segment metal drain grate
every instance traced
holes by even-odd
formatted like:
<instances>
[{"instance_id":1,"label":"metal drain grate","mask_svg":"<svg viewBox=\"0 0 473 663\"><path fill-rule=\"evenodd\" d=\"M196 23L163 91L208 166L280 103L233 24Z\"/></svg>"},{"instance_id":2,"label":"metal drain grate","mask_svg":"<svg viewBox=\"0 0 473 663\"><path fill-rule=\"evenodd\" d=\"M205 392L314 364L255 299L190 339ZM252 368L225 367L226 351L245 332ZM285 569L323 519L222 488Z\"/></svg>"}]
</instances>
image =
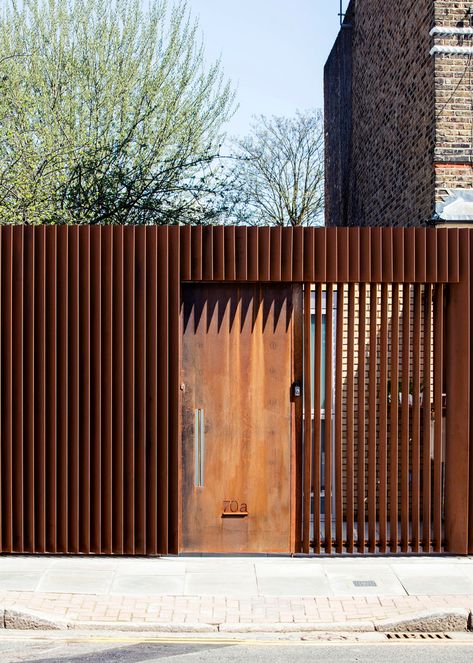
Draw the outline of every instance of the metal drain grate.
<instances>
[{"instance_id":1,"label":"metal drain grate","mask_svg":"<svg viewBox=\"0 0 473 663\"><path fill-rule=\"evenodd\" d=\"M354 580L352 584L356 587L376 587L377 585L376 581L370 580Z\"/></svg>"},{"instance_id":2,"label":"metal drain grate","mask_svg":"<svg viewBox=\"0 0 473 663\"><path fill-rule=\"evenodd\" d=\"M399 640L450 640L452 639L450 635L445 633L404 632L406 633L386 633L385 635L386 639L394 641Z\"/></svg>"}]
</instances>

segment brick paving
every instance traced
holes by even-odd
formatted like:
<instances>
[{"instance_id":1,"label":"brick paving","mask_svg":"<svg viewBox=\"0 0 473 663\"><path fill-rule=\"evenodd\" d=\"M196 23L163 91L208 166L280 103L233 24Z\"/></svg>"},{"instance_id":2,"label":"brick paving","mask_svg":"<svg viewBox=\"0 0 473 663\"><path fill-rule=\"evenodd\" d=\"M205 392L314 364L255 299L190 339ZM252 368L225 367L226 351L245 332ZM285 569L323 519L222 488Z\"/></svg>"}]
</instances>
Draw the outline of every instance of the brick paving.
<instances>
[{"instance_id":1,"label":"brick paving","mask_svg":"<svg viewBox=\"0 0 473 663\"><path fill-rule=\"evenodd\" d=\"M140 597L7 591L0 593L0 604L6 608L24 609L49 615L53 618L62 618L69 622L101 622L171 624L237 624L312 623L316 622L333 623L398 617L436 608L465 608L473 610L473 596L464 595L379 597L375 596L339 597L258 597L239 598L214 596L183 597L179 596Z\"/></svg>"}]
</instances>

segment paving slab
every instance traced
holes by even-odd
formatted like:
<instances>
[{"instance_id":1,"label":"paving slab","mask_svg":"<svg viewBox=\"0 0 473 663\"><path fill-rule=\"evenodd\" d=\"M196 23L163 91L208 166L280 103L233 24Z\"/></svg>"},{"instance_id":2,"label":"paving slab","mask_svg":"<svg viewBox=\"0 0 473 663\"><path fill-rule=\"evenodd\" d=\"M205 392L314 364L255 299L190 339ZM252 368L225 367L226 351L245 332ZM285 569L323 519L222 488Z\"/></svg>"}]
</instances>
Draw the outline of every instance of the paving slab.
<instances>
[{"instance_id":1,"label":"paving slab","mask_svg":"<svg viewBox=\"0 0 473 663\"><path fill-rule=\"evenodd\" d=\"M216 558L213 560L194 560L192 561L186 560L185 567L187 573L218 573L231 573L232 571L240 573L254 573L254 564L253 560L243 560L239 558L231 559Z\"/></svg>"},{"instance_id":2,"label":"paving slab","mask_svg":"<svg viewBox=\"0 0 473 663\"><path fill-rule=\"evenodd\" d=\"M395 569L396 574L408 594L413 595L428 595L432 596L446 594L469 595L473 595L473 577L468 577L464 566L446 562L442 564L441 563L425 565L413 564L408 564L398 565Z\"/></svg>"},{"instance_id":3,"label":"paving slab","mask_svg":"<svg viewBox=\"0 0 473 663\"><path fill-rule=\"evenodd\" d=\"M217 596L256 596L258 592L256 577L257 576L232 572L231 574L225 573L198 573L190 572L186 574L185 591L186 595Z\"/></svg>"},{"instance_id":4,"label":"paving slab","mask_svg":"<svg viewBox=\"0 0 473 663\"><path fill-rule=\"evenodd\" d=\"M310 579L315 577L320 578L326 578L325 568L320 564L307 563L306 561L299 562L299 560L292 560L292 564L282 563L265 564L257 561L254 566L256 574L258 578L275 577L281 576L284 577L306 577Z\"/></svg>"},{"instance_id":5,"label":"paving slab","mask_svg":"<svg viewBox=\"0 0 473 663\"><path fill-rule=\"evenodd\" d=\"M108 594L113 580L114 575L113 571L107 570L100 571L93 569L83 569L81 573L74 573L63 571L48 570L43 574L37 587L38 591L45 592L50 592L94 594Z\"/></svg>"},{"instance_id":6,"label":"paving slab","mask_svg":"<svg viewBox=\"0 0 473 663\"><path fill-rule=\"evenodd\" d=\"M11 570L16 572L21 571L35 571L44 570L50 567L54 560L54 558L50 556L36 555L0 555L0 573L6 572ZM60 558L63 559L70 559L68 558Z\"/></svg>"},{"instance_id":7,"label":"paving slab","mask_svg":"<svg viewBox=\"0 0 473 663\"><path fill-rule=\"evenodd\" d=\"M157 560L140 560L140 564L135 564L131 561L127 560L122 562L119 561L115 563L114 569L117 576L128 576L132 575L147 576L184 576L186 572L186 564L173 561Z\"/></svg>"},{"instance_id":8,"label":"paving slab","mask_svg":"<svg viewBox=\"0 0 473 663\"><path fill-rule=\"evenodd\" d=\"M262 596L298 596L302 597L311 596L335 596L326 576L322 575L308 577L307 575L303 576L297 576L291 575L287 576L281 575L276 575L272 576L258 576L258 593Z\"/></svg>"},{"instance_id":9,"label":"paving slab","mask_svg":"<svg viewBox=\"0 0 473 663\"><path fill-rule=\"evenodd\" d=\"M143 575L131 574L129 575L117 575L113 581L110 592L112 595L127 596L137 596L184 595L184 575L170 575L166 576L158 575Z\"/></svg>"},{"instance_id":10,"label":"paving slab","mask_svg":"<svg viewBox=\"0 0 473 663\"><path fill-rule=\"evenodd\" d=\"M19 572L9 571L0 573L0 590L34 591L38 586L41 580L43 574L42 571L33 571L29 572L26 570Z\"/></svg>"}]
</instances>

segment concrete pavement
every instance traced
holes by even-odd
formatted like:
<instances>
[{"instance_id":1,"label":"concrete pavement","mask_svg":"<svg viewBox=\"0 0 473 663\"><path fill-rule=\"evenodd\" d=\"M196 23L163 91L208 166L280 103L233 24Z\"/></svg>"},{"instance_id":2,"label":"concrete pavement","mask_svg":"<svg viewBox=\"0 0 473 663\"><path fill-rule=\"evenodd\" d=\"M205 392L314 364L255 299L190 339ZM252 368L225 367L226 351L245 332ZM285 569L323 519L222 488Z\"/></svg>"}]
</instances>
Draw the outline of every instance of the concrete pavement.
<instances>
[{"instance_id":1,"label":"concrete pavement","mask_svg":"<svg viewBox=\"0 0 473 663\"><path fill-rule=\"evenodd\" d=\"M308 629L341 625L352 630L377 620L398 618L438 610L473 611L473 557L399 557L301 558L279 557L181 557L145 558L24 556L1 556L0 561L0 607L19 612L26 610L70 626L89 625L125 628L147 625L151 628L210 630L231 631L272 626L272 630Z\"/></svg>"}]
</instances>

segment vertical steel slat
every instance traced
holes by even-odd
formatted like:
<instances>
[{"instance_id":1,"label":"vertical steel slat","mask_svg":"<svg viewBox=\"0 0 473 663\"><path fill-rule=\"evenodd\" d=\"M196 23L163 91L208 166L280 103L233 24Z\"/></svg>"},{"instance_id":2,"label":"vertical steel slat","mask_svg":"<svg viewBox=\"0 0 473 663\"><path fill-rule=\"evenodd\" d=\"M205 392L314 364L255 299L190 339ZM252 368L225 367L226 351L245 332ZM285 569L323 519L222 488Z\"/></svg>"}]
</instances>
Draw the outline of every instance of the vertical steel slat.
<instances>
[{"instance_id":1,"label":"vertical steel slat","mask_svg":"<svg viewBox=\"0 0 473 663\"><path fill-rule=\"evenodd\" d=\"M433 230L428 230L426 236L426 281L430 283L437 281L438 274L437 263L437 231Z\"/></svg>"},{"instance_id":2,"label":"vertical steel slat","mask_svg":"<svg viewBox=\"0 0 473 663\"><path fill-rule=\"evenodd\" d=\"M135 347L136 343L135 322L136 311L135 307L136 295L135 260L136 227L126 227L124 233L124 371L123 376L125 393L124 408L124 554L135 554L135 465L136 461L135 452L135 416L136 400L135 377ZM200 271L202 262L197 258ZM193 266L193 279L196 273Z\"/></svg>"},{"instance_id":3,"label":"vertical steel slat","mask_svg":"<svg viewBox=\"0 0 473 663\"><path fill-rule=\"evenodd\" d=\"M470 366L469 370L470 378L470 411L469 415L470 427L470 445L469 456L470 460L469 465L470 472L469 479L469 507L468 512L469 518L468 531L469 529L468 546L468 550L469 554L473 554L473 423L473 352L470 352ZM473 247L473 234L470 230L469 235L470 257L469 284L470 286L470 325L473 317L473 273L472 267Z\"/></svg>"},{"instance_id":4,"label":"vertical steel slat","mask_svg":"<svg viewBox=\"0 0 473 663\"><path fill-rule=\"evenodd\" d=\"M325 487L325 497L324 501L325 509L325 533L324 542L325 552L329 555L332 551L332 502L331 504L332 494L332 369L333 353L332 349L333 327L333 284L327 284L326 289L326 335L325 358L325 435L324 439L325 461L325 475L324 479Z\"/></svg>"},{"instance_id":5,"label":"vertical steel slat","mask_svg":"<svg viewBox=\"0 0 473 663\"><path fill-rule=\"evenodd\" d=\"M59 226L57 230L57 364L57 505L57 552L68 553L68 466L69 462L68 453L68 433L67 429L68 411L68 262L69 258L68 249L68 226Z\"/></svg>"},{"instance_id":6,"label":"vertical steel slat","mask_svg":"<svg viewBox=\"0 0 473 663\"><path fill-rule=\"evenodd\" d=\"M102 446L101 425L102 409L102 360L101 329L102 325L101 312L102 287L101 270L102 236L102 227L99 226L91 235L90 242L90 332L91 336L90 345L90 434L91 453L90 457L91 467L91 552L102 553L102 489L101 480Z\"/></svg>"},{"instance_id":7,"label":"vertical steel slat","mask_svg":"<svg viewBox=\"0 0 473 663\"><path fill-rule=\"evenodd\" d=\"M248 251L248 281L257 281L258 279L259 268L258 263L258 227L247 228L248 235L247 239Z\"/></svg>"},{"instance_id":8,"label":"vertical steel slat","mask_svg":"<svg viewBox=\"0 0 473 663\"><path fill-rule=\"evenodd\" d=\"M292 537L294 551L302 552L303 488L303 397L293 399L293 407L294 425L292 430L293 446L293 469L295 473L295 479L294 483L295 493L294 508L295 506L294 521L295 531ZM292 342L293 350L292 362L294 375L302 385L304 368L303 359L303 293L302 286L295 285L292 289L292 318L293 338Z\"/></svg>"},{"instance_id":9,"label":"vertical steel slat","mask_svg":"<svg viewBox=\"0 0 473 663\"><path fill-rule=\"evenodd\" d=\"M57 388L56 380L57 366L57 226L46 232L46 336L47 340L46 347L46 459L47 463L46 480L46 543L48 552L57 552L56 530L57 518Z\"/></svg>"},{"instance_id":10,"label":"vertical steel slat","mask_svg":"<svg viewBox=\"0 0 473 663\"><path fill-rule=\"evenodd\" d=\"M380 378L379 401L379 487L378 491L379 497L379 551L386 554L387 546L387 432L388 410L388 394L387 390L388 384L388 283L383 283L381 287L381 319L380 342Z\"/></svg>"},{"instance_id":11,"label":"vertical steel slat","mask_svg":"<svg viewBox=\"0 0 473 663\"><path fill-rule=\"evenodd\" d=\"M258 252L259 274L259 281L270 281L270 228L266 227L260 227L258 230Z\"/></svg>"},{"instance_id":12,"label":"vertical steel slat","mask_svg":"<svg viewBox=\"0 0 473 663\"><path fill-rule=\"evenodd\" d=\"M158 250L157 227L153 227L148 230L146 246L146 262L147 266L146 275L146 380L146 406L147 410L146 423L146 532L147 554L156 554L158 550L157 527L157 486L158 482L157 469L157 375L157 281Z\"/></svg>"},{"instance_id":13,"label":"vertical steel slat","mask_svg":"<svg viewBox=\"0 0 473 663\"><path fill-rule=\"evenodd\" d=\"M213 243L214 259L213 270L214 280L223 280L225 276L225 267L224 244L224 226L218 226L214 228L213 237ZM183 238L181 231L179 234L181 245ZM182 261L182 248L180 253Z\"/></svg>"},{"instance_id":14,"label":"vertical steel slat","mask_svg":"<svg viewBox=\"0 0 473 663\"><path fill-rule=\"evenodd\" d=\"M192 226L187 226L180 228L181 241L180 246L181 279L184 281L188 281L192 278L191 255L191 240ZM215 242L214 250L215 252L215 269L214 267L215 278L222 279L223 275L223 226L216 228L216 237L222 240L221 242ZM221 270L220 268L219 259L221 262Z\"/></svg>"},{"instance_id":15,"label":"vertical steel slat","mask_svg":"<svg viewBox=\"0 0 473 663\"><path fill-rule=\"evenodd\" d=\"M203 229L201 225L196 227L192 228L191 243L191 276L192 280L197 281L203 280L202 279L203 270L202 272L203 244Z\"/></svg>"},{"instance_id":16,"label":"vertical steel slat","mask_svg":"<svg viewBox=\"0 0 473 663\"><path fill-rule=\"evenodd\" d=\"M413 379L412 377L413 391L412 426L412 506L411 510L412 516L412 548L413 552L419 552L420 536L420 426L420 352L421 318L421 287L419 283L414 286L414 309L413 332Z\"/></svg>"},{"instance_id":17,"label":"vertical steel slat","mask_svg":"<svg viewBox=\"0 0 473 663\"><path fill-rule=\"evenodd\" d=\"M224 253L225 275L225 280L229 280L232 281L236 279L236 267L235 244L235 227L224 227Z\"/></svg>"},{"instance_id":18,"label":"vertical steel slat","mask_svg":"<svg viewBox=\"0 0 473 663\"><path fill-rule=\"evenodd\" d=\"M354 345L355 331L355 283L350 283L348 287L348 325L347 348L347 373L346 404L346 507L347 532L346 537L347 553L354 553L354 353L355 349Z\"/></svg>"},{"instance_id":19,"label":"vertical steel slat","mask_svg":"<svg viewBox=\"0 0 473 663\"><path fill-rule=\"evenodd\" d=\"M169 281L168 228L158 228L158 338L157 342L158 354L158 479L159 483L158 494L158 518L159 552L168 553L169 511L169 495L168 491L169 471L169 455L168 450L169 428L168 416L169 410ZM227 232L224 239L227 244Z\"/></svg>"},{"instance_id":20,"label":"vertical steel slat","mask_svg":"<svg viewBox=\"0 0 473 663\"><path fill-rule=\"evenodd\" d=\"M382 281L387 284L393 282L393 228L383 228L382 231L381 241L382 247L382 254L381 258L382 262Z\"/></svg>"},{"instance_id":21,"label":"vertical steel slat","mask_svg":"<svg viewBox=\"0 0 473 663\"><path fill-rule=\"evenodd\" d=\"M274 227L270 229L270 281L281 281L281 269L282 247L282 227Z\"/></svg>"},{"instance_id":22,"label":"vertical steel slat","mask_svg":"<svg viewBox=\"0 0 473 663\"><path fill-rule=\"evenodd\" d=\"M348 235L349 267L349 278L350 282L357 283L360 281L360 228L349 228L347 231Z\"/></svg>"},{"instance_id":23,"label":"vertical steel slat","mask_svg":"<svg viewBox=\"0 0 473 663\"><path fill-rule=\"evenodd\" d=\"M23 478L24 448L24 409L23 386L24 350L23 325L24 309L24 227L13 228L12 283L12 382L11 390L12 396L12 535L12 547L15 552L24 552L24 483Z\"/></svg>"},{"instance_id":24,"label":"vertical steel slat","mask_svg":"<svg viewBox=\"0 0 473 663\"><path fill-rule=\"evenodd\" d=\"M4 552L13 552L13 544L12 463L12 370L13 360L12 317L13 241L13 227L3 227L2 232L2 345L2 386L1 435L2 447L1 461L2 479L1 483L2 495L2 543Z\"/></svg>"},{"instance_id":25,"label":"vertical steel slat","mask_svg":"<svg viewBox=\"0 0 473 663\"><path fill-rule=\"evenodd\" d=\"M113 516L113 436L113 374L112 363L114 338L113 317L113 227L107 226L102 228L101 281L101 384L102 388L101 399L101 454L101 519L102 523L101 540L101 549L104 554L111 554L113 550L112 528Z\"/></svg>"},{"instance_id":26,"label":"vertical steel slat","mask_svg":"<svg viewBox=\"0 0 473 663\"><path fill-rule=\"evenodd\" d=\"M360 235L360 280L364 283L369 283L371 279L371 228L364 228Z\"/></svg>"},{"instance_id":27,"label":"vertical steel slat","mask_svg":"<svg viewBox=\"0 0 473 663\"><path fill-rule=\"evenodd\" d=\"M315 233L314 229L310 228L304 228L303 245L303 278L307 281L313 282L315 279L315 266L316 262L315 253L315 247L314 243Z\"/></svg>"},{"instance_id":28,"label":"vertical steel slat","mask_svg":"<svg viewBox=\"0 0 473 663\"><path fill-rule=\"evenodd\" d=\"M35 342L34 327L34 289L35 275L34 252L34 227L29 226L24 229L24 317L23 324L24 346L24 438L25 442L24 451L26 461L24 465L24 548L25 552L33 553L35 549L35 518L34 513L35 507L34 482L34 403L35 399L34 388L34 346Z\"/></svg>"},{"instance_id":29,"label":"vertical steel slat","mask_svg":"<svg viewBox=\"0 0 473 663\"><path fill-rule=\"evenodd\" d=\"M432 374L431 367L432 337L432 288L430 284L425 286L424 302L423 377L423 401L422 405L423 423L423 434L422 438L423 444L423 471L422 508L422 529L423 553L430 553L431 525L431 402L432 398L431 381Z\"/></svg>"},{"instance_id":30,"label":"vertical steel slat","mask_svg":"<svg viewBox=\"0 0 473 663\"><path fill-rule=\"evenodd\" d=\"M314 432L312 477L313 483L314 505L314 553L319 554L321 549L320 522L321 471L321 363L322 341L322 288L321 284L317 284L315 288L315 323L314 346L314 421L313 426Z\"/></svg>"},{"instance_id":31,"label":"vertical steel slat","mask_svg":"<svg viewBox=\"0 0 473 663\"><path fill-rule=\"evenodd\" d=\"M327 282L335 283L337 281L338 273L338 244L341 235L338 232L338 228L326 228L326 278Z\"/></svg>"},{"instance_id":32,"label":"vertical steel slat","mask_svg":"<svg viewBox=\"0 0 473 663\"><path fill-rule=\"evenodd\" d=\"M340 228L337 237L338 250L337 251L337 281L343 283L348 282L349 278L349 245L348 247L349 235L345 229L340 233Z\"/></svg>"},{"instance_id":33,"label":"vertical steel slat","mask_svg":"<svg viewBox=\"0 0 473 663\"><path fill-rule=\"evenodd\" d=\"M404 281L411 283L415 282L416 278L415 241L415 236L411 233L406 235L405 229L403 229L404 235Z\"/></svg>"},{"instance_id":34,"label":"vertical steel slat","mask_svg":"<svg viewBox=\"0 0 473 663\"><path fill-rule=\"evenodd\" d=\"M304 228L298 227L293 230L293 243L292 258L293 262L292 267L292 277L293 281L303 281L303 262L304 240Z\"/></svg>"},{"instance_id":35,"label":"vertical steel slat","mask_svg":"<svg viewBox=\"0 0 473 663\"><path fill-rule=\"evenodd\" d=\"M392 307L391 330L391 393L390 416L390 513L389 521L390 523L390 551L396 553L398 550L398 529L399 511L398 507L399 491L398 481L399 465L398 433L399 405L399 284L395 283L392 287Z\"/></svg>"},{"instance_id":36,"label":"vertical steel slat","mask_svg":"<svg viewBox=\"0 0 473 663\"><path fill-rule=\"evenodd\" d=\"M179 515L181 511L181 501L179 466L181 454L180 414L181 410L180 397L180 346L181 342L180 331L180 291L179 268L179 230L176 226L169 228L168 258L169 300L169 320L168 324L169 334L169 468L169 508L168 513L169 551L176 555L179 551Z\"/></svg>"},{"instance_id":37,"label":"vertical steel slat","mask_svg":"<svg viewBox=\"0 0 473 663\"><path fill-rule=\"evenodd\" d=\"M46 433L46 416L45 412L46 404L45 360L46 356L46 317L45 313L46 291L46 227L35 228L35 296L35 359L34 371L35 409L34 414L35 428L34 432L35 444L35 462L34 466L35 478L35 551L45 553L46 549ZM7 314L8 309L3 305L3 315ZM2 412L2 419L6 416Z\"/></svg>"},{"instance_id":38,"label":"vertical steel slat","mask_svg":"<svg viewBox=\"0 0 473 663\"><path fill-rule=\"evenodd\" d=\"M457 228L448 229L447 237L448 253L448 280L454 282L458 281L460 277L459 271L460 259L460 244L459 240L461 231Z\"/></svg>"},{"instance_id":39,"label":"vertical steel slat","mask_svg":"<svg viewBox=\"0 0 473 663\"><path fill-rule=\"evenodd\" d=\"M443 407L443 378L444 312L444 284L436 284L434 298L434 412L435 416L434 429L434 470L433 493L433 546L434 552L441 552L442 548L442 476L442 463Z\"/></svg>"},{"instance_id":40,"label":"vertical steel slat","mask_svg":"<svg viewBox=\"0 0 473 663\"><path fill-rule=\"evenodd\" d=\"M423 283L426 281L427 261L427 257L426 253L427 249L427 240L426 238L427 228L415 228L413 238L415 242L415 256L416 278L416 283Z\"/></svg>"},{"instance_id":41,"label":"vertical steel slat","mask_svg":"<svg viewBox=\"0 0 473 663\"><path fill-rule=\"evenodd\" d=\"M311 383L311 291L310 284L306 283L304 286L304 348L303 352L304 364L304 382L303 386L304 400L304 463L303 470L304 472L303 483L303 552L307 554L310 552L310 521L311 487L312 447L312 406Z\"/></svg>"},{"instance_id":42,"label":"vertical steel slat","mask_svg":"<svg viewBox=\"0 0 473 663\"><path fill-rule=\"evenodd\" d=\"M146 353L146 275L147 268L146 257L146 240L148 228L144 225L135 229L136 254L135 263L135 280L136 284L135 293L135 336L136 340L135 351L135 447L136 457L134 482L135 516L135 554L146 554L146 452L145 448L146 414L147 414L145 397L146 389L146 373L145 369L147 360ZM211 254L206 257L206 261L212 258Z\"/></svg>"},{"instance_id":43,"label":"vertical steel slat","mask_svg":"<svg viewBox=\"0 0 473 663\"><path fill-rule=\"evenodd\" d=\"M369 386L368 390L369 394L368 441L368 538L369 552L374 553L376 549L376 509L377 505L376 496L376 488L377 478L376 473L377 407L377 306L378 288L377 284L370 283L370 331L369 336L370 340L369 355Z\"/></svg>"},{"instance_id":44,"label":"vertical steel slat","mask_svg":"<svg viewBox=\"0 0 473 663\"><path fill-rule=\"evenodd\" d=\"M383 278L382 259L383 255L382 246L382 228L378 227L373 227L371 230L371 257L372 263L371 280L377 283L381 282Z\"/></svg>"},{"instance_id":45,"label":"vertical steel slat","mask_svg":"<svg viewBox=\"0 0 473 663\"><path fill-rule=\"evenodd\" d=\"M285 229L281 239L281 280L287 282L291 282L293 278L293 257L294 235L294 230L292 227Z\"/></svg>"},{"instance_id":46,"label":"vertical steel slat","mask_svg":"<svg viewBox=\"0 0 473 663\"><path fill-rule=\"evenodd\" d=\"M80 419L79 404L79 336L80 332L79 327L79 227L72 227L68 229L69 259L68 288L69 297L68 306L68 447L68 552L79 553L79 423ZM40 251L36 251L37 261L37 282L41 266L39 261L44 259ZM35 318L39 319L42 314L42 304L36 300L37 305ZM44 364L40 363L36 372L42 378L44 374ZM38 385L35 389L36 401L38 398Z\"/></svg>"},{"instance_id":47,"label":"vertical steel slat","mask_svg":"<svg viewBox=\"0 0 473 663\"><path fill-rule=\"evenodd\" d=\"M402 552L408 552L409 546L409 454L410 448L409 428L409 413L410 345L410 322L411 318L410 307L410 284L403 284L403 305L402 322L403 326L402 335L402 393L401 416L401 548Z\"/></svg>"},{"instance_id":48,"label":"vertical steel slat","mask_svg":"<svg viewBox=\"0 0 473 663\"><path fill-rule=\"evenodd\" d=\"M366 360L366 284L362 282L359 286L359 320L358 343L358 382L357 389L358 401L357 424L357 548L359 553L363 553L365 549L365 427L366 423L365 404L365 382Z\"/></svg>"},{"instance_id":49,"label":"vertical steel slat","mask_svg":"<svg viewBox=\"0 0 473 663\"><path fill-rule=\"evenodd\" d=\"M247 239L247 228L243 226L235 228L235 251L236 273L236 279L243 281L247 280L247 258L248 254Z\"/></svg>"},{"instance_id":50,"label":"vertical steel slat","mask_svg":"<svg viewBox=\"0 0 473 663\"><path fill-rule=\"evenodd\" d=\"M124 375L124 346L125 342L124 323L124 228L120 227L115 230L113 237L113 296L112 307L113 325L112 366L113 382L112 386L113 400L113 448L112 452L113 472L112 492L113 508L112 534L113 552L121 555L124 551L124 407L125 396Z\"/></svg>"},{"instance_id":51,"label":"vertical steel slat","mask_svg":"<svg viewBox=\"0 0 473 663\"><path fill-rule=\"evenodd\" d=\"M306 253L306 248L305 244L310 242L307 252L309 256L312 255L311 261L308 259L304 261L308 263L307 273L313 274L313 279L317 282L322 282L326 281L327 275L327 253L326 249L327 243L326 228L305 228L304 256Z\"/></svg>"},{"instance_id":52,"label":"vertical steel slat","mask_svg":"<svg viewBox=\"0 0 473 663\"><path fill-rule=\"evenodd\" d=\"M342 474L343 470L342 441L343 409L343 367L342 363L343 351L343 343L344 321L345 287L343 283L337 283L337 290L336 336L336 356L335 360L336 364L335 379L335 498L336 520L336 549L337 553L343 553L343 478Z\"/></svg>"},{"instance_id":53,"label":"vertical steel slat","mask_svg":"<svg viewBox=\"0 0 473 663\"><path fill-rule=\"evenodd\" d=\"M436 231L437 239L437 277L439 282L444 282L448 281L448 228L441 228Z\"/></svg>"},{"instance_id":54,"label":"vertical steel slat","mask_svg":"<svg viewBox=\"0 0 473 663\"><path fill-rule=\"evenodd\" d=\"M209 281L213 280L213 240L214 226L208 226L203 228L203 262L202 266L203 278L205 281Z\"/></svg>"},{"instance_id":55,"label":"vertical steel slat","mask_svg":"<svg viewBox=\"0 0 473 663\"><path fill-rule=\"evenodd\" d=\"M91 490L91 433L90 406L91 386L90 382L91 374L91 359L90 355L91 343L90 314L91 285L90 280L90 225L79 228L79 327L80 331L79 344L79 368L80 386L79 405L80 423L79 427L80 439L79 485L80 495L79 543L81 553L90 553L90 546Z\"/></svg>"},{"instance_id":56,"label":"vertical steel slat","mask_svg":"<svg viewBox=\"0 0 473 663\"><path fill-rule=\"evenodd\" d=\"M399 284L404 282L404 241L405 233L403 228L393 228L393 281Z\"/></svg>"},{"instance_id":57,"label":"vertical steel slat","mask_svg":"<svg viewBox=\"0 0 473 663\"><path fill-rule=\"evenodd\" d=\"M3 253L4 235L5 235L4 228L0 227L0 553L5 551L3 536L3 502L4 492L3 485L4 481L3 472L3 435L4 433L2 424L3 406L3 369L5 358L3 350L3 283L4 257Z\"/></svg>"},{"instance_id":58,"label":"vertical steel slat","mask_svg":"<svg viewBox=\"0 0 473 663\"><path fill-rule=\"evenodd\" d=\"M445 391L447 398L445 437L445 453L444 536L446 552L460 554L468 554L468 530L470 439L471 424L470 419L470 393L471 319L470 303L471 299L469 274L471 268L469 235L471 231L467 229L451 230L454 238L458 232L458 240L455 249L458 262L457 267L459 282L449 283L445 306L445 376Z\"/></svg>"}]
</instances>

